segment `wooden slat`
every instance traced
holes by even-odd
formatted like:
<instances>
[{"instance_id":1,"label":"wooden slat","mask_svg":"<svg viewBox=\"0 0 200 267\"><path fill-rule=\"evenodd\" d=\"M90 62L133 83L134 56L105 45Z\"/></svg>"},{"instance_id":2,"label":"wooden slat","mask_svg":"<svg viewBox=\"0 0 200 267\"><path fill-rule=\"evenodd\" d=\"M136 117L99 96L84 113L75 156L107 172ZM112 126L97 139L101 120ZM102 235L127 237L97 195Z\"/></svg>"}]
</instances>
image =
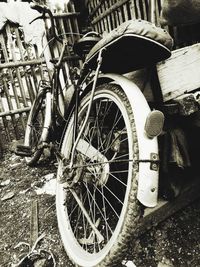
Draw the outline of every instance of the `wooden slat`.
<instances>
[{"instance_id":1,"label":"wooden slat","mask_svg":"<svg viewBox=\"0 0 200 267\"><path fill-rule=\"evenodd\" d=\"M10 90L7 85L7 81L2 79L2 87L4 87L3 100L7 101L7 108L4 109L2 98L0 95L0 115L6 135L10 141L11 135L10 134L14 129L14 134L18 139L18 127L25 129L26 114L30 111L30 106L34 99L37 92L40 79L48 79L50 73L46 65L46 60L44 56L40 58L41 49L39 50L35 47L31 50L23 44L17 28L13 26L11 30L9 25L7 25L4 32L0 34L1 49L3 57L0 62L0 67L1 73L6 73L5 79L9 79ZM76 12L73 3L69 3L68 8L65 13L58 13L54 14L54 17L58 22L59 27L62 33L66 32L71 33L65 36L70 39L70 45L73 45L75 41L79 38L79 29L77 21L78 12ZM68 50L64 59L68 63L73 66L73 64L78 65L74 62L80 59ZM66 63L64 63L62 79L65 86L67 79L67 72ZM12 40L13 36L10 32L14 32L16 37L15 41L19 55L19 59L16 55L16 49ZM26 51L27 58L24 57L24 51ZM56 56L57 58L60 53L60 49L56 55ZM7 46L9 46L9 54L8 56ZM47 43L43 42L45 47ZM44 52L45 56L48 53ZM14 127L12 130L10 126Z\"/></svg>"},{"instance_id":2,"label":"wooden slat","mask_svg":"<svg viewBox=\"0 0 200 267\"><path fill-rule=\"evenodd\" d=\"M31 249L33 247L35 243L38 238L39 229L38 222L38 205L37 198L36 200L32 200L31 203L31 208L30 225L30 245Z\"/></svg>"},{"instance_id":3,"label":"wooden slat","mask_svg":"<svg viewBox=\"0 0 200 267\"><path fill-rule=\"evenodd\" d=\"M195 89L199 88L200 82L200 43L172 51L172 56L168 59L158 64L157 65L157 70L164 101L167 101L183 94L186 92L190 92Z\"/></svg>"},{"instance_id":4,"label":"wooden slat","mask_svg":"<svg viewBox=\"0 0 200 267\"><path fill-rule=\"evenodd\" d=\"M20 108L20 103L18 94L17 89L17 88L13 74L11 69L8 69L8 74L10 79L10 83L12 87L13 92L15 97L15 100L17 108ZM7 63L9 60L7 49L4 38L3 34L1 34L0 37L0 41L3 53L4 58ZM7 87L5 87L8 84L4 83L4 85L5 92L8 92L6 96L7 96L7 100L9 104L8 105L11 109L13 108L10 103L12 103L9 99L9 93ZM14 116L13 115L12 119L14 131L15 131L17 123ZM21 124L23 128L25 127L25 123L23 117L20 116ZM3 119L4 123L6 132L10 131L9 130L7 127L8 124L5 122L5 118L4 121ZM2 109L3 107L3 102L2 104ZM16 136L17 137L18 137L17 133ZM10 138L9 135L8 138ZM2 111L4 111L3 109Z\"/></svg>"},{"instance_id":5,"label":"wooden slat","mask_svg":"<svg viewBox=\"0 0 200 267\"><path fill-rule=\"evenodd\" d=\"M115 28L116 27L120 25L119 17L119 13L118 15L119 11L118 13L119 9L118 7L114 12L114 15L116 24ZM116 1L112 0L112 4L115 4L115 2Z\"/></svg>"},{"instance_id":6,"label":"wooden slat","mask_svg":"<svg viewBox=\"0 0 200 267\"><path fill-rule=\"evenodd\" d=\"M122 6L125 20L126 21L129 19L128 15L126 1Z\"/></svg>"},{"instance_id":7,"label":"wooden slat","mask_svg":"<svg viewBox=\"0 0 200 267\"><path fill-rule=\"evenodd\" d=\"M17 66L16 68L16 75L18 80L19 86L19 87L21 94L24 106L28 106L25 93L25 89L23 83L22 84L22 79L21 75L20 70ZM8 24L6 27L6 31L8 39L9 46L11 51L12 59L15 63L17 61L15 48L13 43L10 27Z\"/></svg>"},{"instance_id":8,"label":"wooden slat","mask_svg":"<svg viewBox=\"0 0 200 267\"><path fill-rule=\"evenodd\" d=\"M134 19L137 17L135 7L135 1L133 0L131 0L129 4L130 10L131 18Z\"/></svg>"},{"instance_id":9,"label":"wooden slat","mask_svg":"<svg viewBox=\"0 0 200 267\"><path fill-rule=\"evenodd\" d=\"M113 10L110 14L111 20L112 28L113 30L116 26L116 23L114 14L116 9L117 9L117 7L114 9ZM113 6L112 0L109 0L110 4L111 9Z\"/></svg>"},{"instance_id":10,"label":"wooden slat","mask_svg":"<svg viewBox=\"0 0 200 267\"><path fill-rule=\"evenodd\" d=\"M123 17L122 11L123 13L122 7L119 7L118 12L119 19L119 23L122 24L124 22Z\"/></svg>"},{"instance_id":11,"label":"wooden slat","mask_svg":"<svg viewBox=\"0 0 200 267\"><path fill-rule=\"evenodd\" d=\"M147 20L148 20L148 11L147 13L148 9L147 4L147 0L142 0L143 10L144 14L144 18L142 19Z\"/></svg>"},{"instance_id":12,"label":"wooden slat","mask_svg":"<svg viewBox=\"0 0 200 267\"><path fill-rule=\"evenodd\" d=\"M29 79L28 76L29 76L28 72L28 68L27 68L28 66L27 65L23 67L24 76L25 80L24 78L26 85L27 91L29 94L29 98L31 101L32 103L34 100L33 89ZM20 38L19 32L17 28L13 29L15 30L16 39L16 43L19 48L20 56L21 60L25 61L24 55L23 51L25 50L23 47L22 42Z\"/></svg>"},{"instance_id":13,"label":"wooden slat","mask_svg":"<svg viewBox=\"0 0 200 267\"><path fill-rule=\"evenodd\" d=\"M10 94L9 93L9 89L7 85L7 82L5 78L3 78L3 80L4 92L6 97L9 110L12 111L13 109L13 104L11 100ZM19 138L19 135L17 129L17 122L15 117L11 112L10 116L11 114L11 119L14 131L17 138Z\"/></svg>"},{"instance_id":14,"label":"wooden slat","mask_svg":"<svg viewBox=\"0 0 200 267\"><path fill-rule=\"evenodd\" d=\"M23 60L12 62L10 62L0 63L0 69L9 68L25 67L26 66L34 66L40 64L45 63L45 59L43 58L39 59L41 58L38 59L30 60L23 61Z\"/></svg>"},{"instance_id":15,"label":"wooden slat","mask_svg":"<svg viewBox=\"0 0 200 267\"><path fill-rule=\"evenodd\" d=\"M13 115L17 114L26 113L30 111L31 107L27 107L23 108L12 110L1 112L0 113L0 117L12 116Z\"/></svg>"},{"instance_id":16,"label":"wooden slat","mask_svg":"<svg viewBox=\"0 0 200 267\"><path fill-rule=\"evenodd\" d=\"M94 26L98 25L98 28L106 18L110 17L110 22L111 26L107 25L107 29L109 32L111 27L113 29L113 28L122 23L122 16L126 22L129 19L135 18L140 19L149 20L159 25L159 16L161 8L161 0L151 0L153 1L145 0L119 0L121 1L109 0L105 1L101 1L87 1L87 5L90 11L90 17L92 21L91 24ZM121 17L117 12L121 6ZM102 31L102 27L97 30ZM101 12L98 11L101 10Z\"/></svg>"},{"instance_id":17,"label":"wooden slat","mask_svg":"<svg viewBox=\"0 0 200 267\"><path fill-rule=\"evenodd\" d=\"M107 15L106 17L105 15L106 25L106 30L104 31L108 32L111 31L110 17ZM103 11L101 12L105 12L107 10L108 6L108 2L106 1L105 1L102 6L103 6Z\"/></svg>"},{"instance_id":18,"label":"wooden slat","mask_svg":"<svg viewBox=\"0 0 200 267\"><path fill-rule=\"evenodd\" d=\"M3 127L4 127L5 135L7 139L8 142L12 141L11 140L11 133L9 128L8 125L7 119L4 117L2 117ZM3 106L3 104L1 96L0 97L0 112L4 111Z\"/></svg>"},{"instance_id":19,"label":"wooden slat","mask_svg":"<svg viewBox=\"0 0 200 267\"><path fill-rule=\"evenodd\" d=\"M94 24L98 22L103 18L109 14L110 14L115 10L129 1L130 0L122 0L118 2L112 6L102 14L96 18L97 19L92 20L91 24Z\"/></svg>"},{"instance_id":20,"label":"wooden slat","mask_svg":"<svg viewBox=\"0 0 200 267\"><path fill-rule=\"evenodd\" d=\"M172 215L194 201L194 200L199 199L200 195L199 193L200 191L200 179L193 180L191 179L190 185L187 186L177 198L172 201L160 201L158 205L154 208L150 208L145 210L144 216L141 220L141 224L139 228L139 234L142 234L153 226L155 227L157 224L166 219L170 216Z\"/></svg>"},{"instance_id":21,"label":"wooden slat","mask_svg":"<svg viewBox=\"0 0 200 267\"><path fill-rule=\"evenodd\" d=\"M20 107L20 104L18 96L17 90L14 79L13 74L11 69L9 67L8 72L9 78L12 86L15 97L17 107ZM3 52L3 55L6 62L3 64L8 64L9 60L8 54L7 51L5 42L3 34L0 34L0 41Z\"/></svg>"},{"instance_id":22,"label":"wooden slat","mask_svg":"<svg viewBox=\"0 0 200 267\"><path fill-rule=\"evenodd\" d=\"M80 12L72 12L68 11L70 12L55 13L53 15L54 18L61 18L65 19L68 18L73 17L77 18L80 14ZM47 16L46 14L46 18L49 18L48 14Z\"/></svg>"},{"instance_id":23,"label":"wooden slat","mask_svg":"<svg viewBox=\"0 0 200 267\"><path fill-rule=\"evenodd\" d=\"M105 16L102 20L102 26L103 32L107 31L107 23L106 18ZM104 11L103 3L102 3L99 8L99 12L101 15Z\"/></svg>"},{"instance_id":24,"label":"wooden slat","mask_svg":"<svg viewBox=\"0 0 200 267\"><path fill-rule=\"evenodd\" d=\"M141 19L142 18L141 13L139 2L140 1L135 1L136 12L137 14L137 19ZM153 1L155 0L150 0Z\"/></svg>"},{"instance_id":25,"label":"wooden slat","mask_svg":"<svg viewBox=\"0 0 200 267\"><path fill-rule=\"evenodd\" d=\"M103 22L104 18L98 22L100 30L100 33L103 33L104 31L104 27ZM95 14L99 17L101 15L101 11L100 6L97 11L97 14ZM95 4L97 7L98 3L98 0L95 0Z\"/></svg>"},{"instance_id":26,"label":"wooden slat","mask_svg":"<svg viewBox=\"0 0 200 267\"><path fill-rule=\"evenodd\" d=\"M100 0L100 1L94 8L94 5L92 9L91 4L88 5L89 9L89 19L94 17L98 11L99 8L105 4L106 0Z\"/></svg>"}]
</instances>

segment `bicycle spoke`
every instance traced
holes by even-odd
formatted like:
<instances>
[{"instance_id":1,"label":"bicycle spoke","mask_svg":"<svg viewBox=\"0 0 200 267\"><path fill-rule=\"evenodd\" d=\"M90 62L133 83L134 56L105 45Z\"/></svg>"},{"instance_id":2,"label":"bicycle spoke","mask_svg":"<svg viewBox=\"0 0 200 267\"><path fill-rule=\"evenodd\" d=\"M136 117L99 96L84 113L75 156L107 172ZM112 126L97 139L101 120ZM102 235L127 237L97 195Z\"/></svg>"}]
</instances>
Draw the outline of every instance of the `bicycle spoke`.
<instances>
[{"instance_id":1,"label":"bicycle spoke","mask_svg":"<svg viewBox=\"0 0 200 267\"><path fill-rule=\"evenodd\" d=\"M100 208L96 202L95 198L94 200L94 204L95 202L96 208L97 208L99 213L102 217L104 220L104 221L111 233L113 232L112 229L107 222L107 219L102 212L101 208ZM88 188L85 183L84 184L88 191L91 197L92 197L92 195L90 191L89 192Z\"/></svg>"},{"instance_id":2,"label":"bicycle spoke","mask_svg":"<svg viewBox=\"0 0 200 267\"><path fill-rule=\"evenodd\" d=\"M124 221L127 217L126 224L126 228L131 219L132 213L128 211L130 199L134 201L135 191L132 190L133 172L134 171L131 167L133 163L132 156L134 154L132 138L132 126L128 120L129 111L123 103L125 98L122 98L123 92L119 94L107 91L102 84L101 94L96 90L86 127L81 135L75 151L73 165L67 182L72 186L68 189L71 195L73 201L69 201L69 210L68 219L65 227L63 231L71 237L71 241L66 240L67 246L71 253L70 242L72 242L75 249L72 253L76 259L80 259L76 263L81 266L88 262L88 266L98 266L105 263L101 256L106 257L110 252L114 254L116 243L121 233L126 235ZM74 122L72 117L70 124L70 128L67 129L62 152L67 159L70 159L72 132ZM90 93L82 101L78 112L78 132L84 122L90 100ZM132 229L129 226L129 234ZM110 87L117 86L109 84ZM63 170L68 170L66 166ZM61 222L62 216L59 217ZM79 256L76 255L80 251Z\"/></svg>"}]
</instances>

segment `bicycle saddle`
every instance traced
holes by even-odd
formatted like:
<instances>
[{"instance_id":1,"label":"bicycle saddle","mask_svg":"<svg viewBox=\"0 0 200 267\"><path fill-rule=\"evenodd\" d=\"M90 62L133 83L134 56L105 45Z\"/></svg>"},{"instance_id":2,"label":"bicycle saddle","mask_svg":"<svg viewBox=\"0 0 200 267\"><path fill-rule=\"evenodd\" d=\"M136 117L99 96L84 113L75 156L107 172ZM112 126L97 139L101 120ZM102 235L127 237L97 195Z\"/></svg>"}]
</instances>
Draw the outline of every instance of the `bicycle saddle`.
<instances>
[{"instance_id":1,"label":"bicycle saddle","mask_svg":"<svg viewBox=\"0 0 200 267\"><path fill-rule=\"evenodd\" d=\"M99 42L101 39L101 35L95 32L89 32L86 34L75 43L73 47L74 52L82 58L84 59L84 58L89 52L95 44Z\"/></svg>"},{"instance_id":2,"label":"bicycle saddle","mask_svg":"<svg viewBox=\"0 0 200 267\"><path fill-rule=\"evenodd\" d=\"M113 30L105 37L98 42L91 50L86 58L86 63L90 68L94 69L96 68L98 52L103 48L106 50L103 53L103 59L101 68L102 72L111 72L123 74L128 72L154 64L169 57L170 57L173 44L173 40L166 30L164 30L147 21L141 20L130 20L123 23L118 27Z\"/></svg>"}]
</instances>

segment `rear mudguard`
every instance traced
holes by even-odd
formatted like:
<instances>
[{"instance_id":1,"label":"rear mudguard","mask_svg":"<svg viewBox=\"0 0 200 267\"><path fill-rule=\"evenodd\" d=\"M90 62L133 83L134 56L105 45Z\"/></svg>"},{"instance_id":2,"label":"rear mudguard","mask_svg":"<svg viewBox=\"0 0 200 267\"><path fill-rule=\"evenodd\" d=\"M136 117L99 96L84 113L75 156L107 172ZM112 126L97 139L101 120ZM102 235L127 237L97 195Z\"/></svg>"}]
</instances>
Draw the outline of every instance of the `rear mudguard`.
<instances>
[{"instance_id":1,"label":"rear mudguard","mask_svg":"<svg viewBox=\"0 0 200 267\"><path fill-rule=\"evenodd\" d=\"M155 160L156 157L156 163L158 160L158 145L157 138L149 139L145 134L144 128L147 116L151 111L147 102L144 96L141 91L133 82L126 78L120 75L116 74L104 74L99 77L97 84L102 84L106 82L111 82L117 84L122 88L128 99L130 103L132 108L135 121L137 135L138 139L139 153L139 170L137 180L138 178L138 187L137 198L144 206L149 207L153 207L157 205L158 191L158 184L159 172L158 167L152 169L152 154Z\"/></svg>"}]
</instances>

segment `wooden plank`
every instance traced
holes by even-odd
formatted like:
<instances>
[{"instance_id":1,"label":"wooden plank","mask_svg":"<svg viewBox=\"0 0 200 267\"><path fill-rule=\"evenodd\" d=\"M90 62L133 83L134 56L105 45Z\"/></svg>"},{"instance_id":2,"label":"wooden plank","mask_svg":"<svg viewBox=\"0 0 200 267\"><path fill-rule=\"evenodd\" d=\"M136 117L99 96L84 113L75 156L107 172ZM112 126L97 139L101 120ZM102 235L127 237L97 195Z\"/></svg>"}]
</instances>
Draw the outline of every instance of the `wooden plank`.
<instances>
[{"instance_id":1,"label":"wooden plank","mask_svg":"<svg viewBox=\"0 0 200 267\"><path fill-rule=\"evenodd\" d=\"M141 13L139 1L135 1L136 11L137 9L136 14L137 12L137 18L140 19L142 18ZM150 0L153 1L155 0Z\"/></svg>"},{"instance_id":2,"label":"wooden plank","mask_svg":"<svg viewBox=\"0 0 200 267\"><path fill-rule=\"evenodd\" d=\"M119 19L119 23L122 24L124 22L122 12L122 7L119 7L118 12Z\"/></svg>"},{"instance_id":3,"label":"wooden plank","mask_svg":"<svg viewBox=\"0 0 200 267\"><path fill-rule=\"evenodd\" d=\"M160 18L160 12L158 2L158 0L155 0L155 24L158 26L160 26L160 21L159 16Z\"/></svg>"},{"instance_id":4,"label":"wooden plank","mask_svg":"<svg viewBox=\"0 0 200 267\"><path fill-rule=\"evenodd\" d=\"M103 32L107 31L107 19L105 16L102 21L103 23ZM102 1L101 0L101 4L99 8L100 12L100 14L104 13L105 12L105 8L103 4L105 3Z\"/></svg>"},{"instance_id":5,"label":"wooden plank","mask_svg":"<svg viewBox=\"0 0 200 267\"><path fill-rule=\"evenodd\" d=\"M103 33L104 30L103 25L103 19L98 22L100 31L100 33ZM96 16L99 16L101 14L100 7L100 5L98 9L97 8ZM95 7L98 6L98 0L94 0L94 3Z\"/></svg>"},{"instance_id":6,"label":"wooden plank","mask_svg":"<svg viewBox=\"0 0 200 267\"><path fill-rule=\"evenodd\" d=\"M120 22L119 13L119 9L121 8L117 8L115 12L114 11L116 22L116 27L120 25L121 23ZM113 0L113 4L116 2Z\"/></svg>"},{"instance_id":7,"label":"wooden plank","mask_svg":"<svg viewBox=\"0 0 200 267\"><path fill-rule=\"evenodd\" d=\"M109 17L107 16L105 16L105 31L107 32L111 31L110 22L109 21ZM102 9L104 13L107 9L108 7L108 5L107 0L106 2L105 0L102 4Z\"/></svg>"},{"instance_id":8,"label":"wooden plank","mask_svg":"<svg viewBox=\"0 0 200 267\"><path fill-rule=\"evenodd\" d=\"M109 27L108 25L108 30L111 31L112 30L111 19L110 14L107 14L106 16L108 23ZM110 5L109 7L109 3L107 0L105 3L105 8L106 6L105 11L105 12L109 9Z\"/></svg>"},{"instance_id":9,"label":"wooden plank","mask_svg":"<svg viewBox=\"0 0 200 267\"><path fill-rule=\"evenodd\" d=\"M62 88L64 87L66 82L68 83L66 84L71 84L71 80L69 67L67 63L65 61L62 65L62 72L60 74L60 81ZM63 19L59 19L58 22L60 26L61 30L61 31L64 35L65 31L65 29ZM54 47L54 50L56 56L59 56L61 52L61 50L57 46L59 53L56 55L56 51ZM68 47L67 45L66 50L66 51L69 56L70 52ZM63 35L64 36L64 40L67 40L67 37ZM72 36L71 35L73 41L71 42L74 42L73 37L73 33Z\"/></svg>"},{"instance_id":10,"label":"wooden plank","mask_svg":"<svg viewBox=\"0 0 200 267\"><path fill-rule=\"evenodd\" d=\"M32 61L32 51L34 54L35 60L40 60L43 62L39 63L37 64L39 65L29 65L30 69L30 80L34 89L34 98L36 95L38 90L39 84L39 77L44 80L45 79L44 74L44 67L42 67L46 64L45 59L43 56L41 59L41 55L38 54L38 50L37 46L33 46L31 52L30 49L27 47L26 46L27 59L28 57L27 61ZM37 69L36 67L37 66Z\"/></svg>"},{"instance_id":11,"label":"wooden plank","mask_svg":"<svg viewBox=\"0 0 200 267\"><path fill-rule=\"evenodd\" d=\"M30 247L32 248L38 238L38 231L39 233L38 224L38 205L37 198L36 200L32 200L31 203L31 208L30 225Z\"/></svg>"},{"instance_id":12,"label":"wooden plank","mask_svg":"<svg viewBox=\"0 0 200 267\"><path fill-rule=\"evenodd\" d=\"M45 75L45 71L47 70L45 58L40 58L41 49L39 50L34 48L30 51L26 46L23 47L21 38L19 35L18 29L13 27L10 31L10 24L1 35L0 33L1 48L3 52L3 64L1 59L0 67L1 71L6 70L7 74L7 78L9 78L10 88L6 88L6 81L2 81L6 90L6 98L8 102L7 105L10 110L3 109L2 99L0 96L0 104L2 104L0 108L0 116L2 119L6 134L10 139L9 134L12 131L9 128L12 123L15 130L19 122L18 120L18 116L16 116L17 120L15 122L15 115L18 114L21 120L21 125L25 127L23 112L28 113L30 102L32 103L38 89L38 84L40 79L48 79L47 75ZM63 21L59 25L61 29L62 33L66 32L65 27L65 20L70 28L70 35L66 38L70 37L71 41L70 46L79 38L79 30L77 21L77 17L80 13L75 11L74 4L70 1L68 12L54 14L54 19ZM71 65L75 64L76 57L70 54L70 51L64 60L69 60ZM25 60L23 52L25 48L28 60ZM19 54L19 59L16 55L16 47ZM36 58L32 59L32 51ZM9 123L7 123L7 119L10 115L11 119L9 118ZM9 53L8 55L7 47L9 47ZM76 35L72 34L76 31ZM16 101L16 109L14 106ZM14 135L18 135L16 131ZM11 94L10 93L14 94L14 98ZM15 36L12 35L14 31Z\"/></svg>"},{"instance_id":13,"label":"wooden plank","mask_svg":"<svg viewBox=\"0 0 200 267\"><path fill-rule=\"evenodd\" d=\"M104 19L104 28L105 30L103 31L108 32L110 31L109 26L108 18L107 15ZM103 14L106 10L107 9L106 6L107 1L103 1L101 5L101 11Z\"/></svg>"},{"instance_id":14,"label":"wooden plank","mask_svg":"<svg viewBox=\"0 0 200 267\"><path fill-rule=\"evenodd\" d=\"M24 75L27 91L29 94L29 98L31 101L32 103L34 100L34 94L32 86L28 77L29 76L28 71L27 65L23 67ZM13 29L15 30L17 46L19 47L20 57L22 61L25 61L24 54L24 50L21 39L20 38L19 32L17 28Z\"/></svg>"},{"instance_id":15,"label":"wooden plank","mask_svg":"<svg viewBox=\"0 0 200 267\"><path fill-rule=\"evenodd\" d=\"M128 15L126 2L125 2L122 7L123 9L124 17L126 22L129 18Z\"/></svg>"},{"instance_id":16,"label":"wooden plank","mask_svg":"<svg viewBox=\"0 0 200 267\"><path fill-rule=\"evenodd\" d=\"M168 202L168 201L161 200L158 205L154 208L150 208L146 209L143 217L141 220L141 224L139 228L139 234L141 234L152 227L155 226L172 215L178 211L182 209L197 199L200 198L200 181L199 177L196 179L192 181L178 197L172 201Z\"/></svg>"},{"instance_id":17,"label":"wooden plank","mask_svg":"<svg viewBox=\"0 0 200 267\"><path fill-rule=\"evenodd\" d=\"M121 6L122 6L126 3L130 1L128 0L123 0L119 1L115 4L111 6L108 10L106 10L104 14L102 14L96 18L90 23L93 24L94 24L98 22L103 18L109 14L112 14L112 12Z\"/></svg>"},{"instance_id":18,"label":"wooden plank","mask_svg":"<svg viewBox=\"0 0 200 267\"><path fill-rule=\"evenodd\" d=\"M142 18L145 20L148 20L148 16L147 11L146 1L144 0L142 0L142 4L143 16Z\"/></svg>"},{"instance_id":19,"label":"wooden plank","mask_svg":"<svg viewBox=\"0 0 200 267\"><path fill-rule=\"evenodd\" d=\"M87 5L89 8L89 19L92 19L95 15L96 17L96 13L97 13L99 8L102 6L103 6L103 4L107 1L105 0L100 0L100 2L92 8L91 5L91 0Z\"/></svg>"},{"instance_id":20,"label":"wooden plank","mask_svg":"<svg viewBox=\"0 0 200 267\"><path fill-rule=\"evenodd\" d=\"M9 90L6 79L4 77L3 79L3 83L4 91L6 98L9 110L13 110L13 104L11 100L10 93L9 95ZM17 139L19 138L19 135L17 129L17 122L15 117L14 114L11 114L11 119L14 131Z\"/></svg>"},{"instance_id":21,"label":"wooden plank","mask_svg":"<svg viewBox=\"0 0 200 267\"><path fill-rule=\"evenodd\" d=\"M20 104L18 96L17 90L14 79L13 74L11 69L9 67L8 72L9 78L12 86L16 101L17 107L20 107ZM4 64L8 64L9 60L8 53L7 51L5 42L3 34L1 34L0 37L0 42L2 47L3 53L3 55L5 62Z\"/></svg>"},{"instance_id":22,"label":"wooden plank","mask_svg":"<svg viewBox=\"0 0 200 267\"><path fill-rule=\"evenodd\" d=\"M10 81L11 88L12 88L15 99L16 105L18 109L20 106L19 96L18 95L17 88L13 74L12 70L10 69L8 69L8 73ZM9 62L9 58L6 45L3 34L1 34L0 37L0 41L3 53L3 55L5 62ZM13 109L11 100L9 98L9 91L7 86L7 82L5 80L4 85L4 87L9 108ZM16 130L16 121L14 116L12 116L12 120L13 126L15 133L17 133ZM4 122L6 132L10 131L9 130L7 125L9 124L5 122L5 119L3 119L3 124ZM22 127L24 128L25 127L25 123L23 117L20 117ZM18 138L18 134L16 134L16 138L17 136ZM3 106L3 101L2 103L2 108ZM2 72L3 74L3 69ZM10 139L9 135L8 136ZM2 111L4 111L3 109Z\"/></svg>"},{"instance_id":23,"label":"wooden plank","mask_svg":"<svg viewBox=\"0 0 200 267\"><path fill-rule=\"evenodd\" d=\"M0 113L0 117L13 116L11 115L17 114L26 113L30 111L31 107L27 107L23 108L12 110L1 112Z\"/></svg>"},{"instance_id":24,"label":"wooden plank","mask_svg":"<svg viewBox=\"0 0 200 267\"><path fill-rule=\"evenodd\" d=\"M104 28L104 22L103 24L104 18L98 22L100 27L100 33L103 33L105 29ZM100 16L101 15L101 11L100 6L97 11L97 16ZM98 4L98 0L95 1L95 6L99 5Z\"/></svg>"},{"instance_id":25,"label":"wooden plank","mask_svg":"<svg viewBox=\"0 0 200 267\"><path fill-rule=\"evenodd\" d=\"M78 17L80 14L80 12L72 12L68 11L70 12L55 13L53 15L54 18L63 18ZM46 14L46 18L49 18L48 14L47 16Z\"/></svg>"},{"instance_id":26,"label":"wooden plank","mask_svg":"<svg viewBox=\"0 0 200 267\"><path fill-rule=\"evenodd\" d=\"M10 130L9 131L8 123L5 117L2 117L3 126L6 134L5 135L7 139L7 141L9 141L10 143L11 139ZM0 112L4 111L3 106L2 98L0 95Z\"/></svg>"},{"instance_id":27,"label":"wooden plank","mask_svg":"<svg viewBox=\"0 0 200 267\"><path fill-rule=\"evenodd\" d=\"M8 39L8 41L12 57L12 59L15 63L17 61L15 48L14 45L12 38L11 30L9 25L6 26L6 31ZM19 86L19 87L23 101L24 106L28 106L28 105L25 94L25 90L24 86L22 82L21 75L20 71L18 67L16 67L16 75L18 80Z\"/></svg>"},{"instance_id":28,"label":"wooden plank","mask_svg":"<svg viewBox=\"0 0 200 267\"><path fill-rule=\"evenodd\" d=\"M172 56L168 59L162 62L157 64L157 70L164 101L167 101L179 96L187 92L190 92L200 87L200 43L179 49L172 51Z\"/></svg>"},{"instance_id":29,"label":"wooden plank","mask_svg":"<svg viewBox=\"0 0 200 267\"><path fill-rule=\"evenodd\" d=\"M113 10L110 14L111 18L112 23L111 21L112 25L112 29L116 28L115 12L117 8L116 8L114 9ZM108 0L110 1L110 7L113 7L113 3L112 0Z\"/></svg>"},{"instance_id":30,"label":"wooden plank","mask_svg":"<svg viewBox=\"0 0 200 267\"><path fill-rule=\"evenodd\" d=\"M133 0L131 0L129 3L130 12L131 16L132 19L136 19L136 14L135 5L135 1Z\"/></svg>"},{"instance_id":31,"label":"wooden plank","mask_svg":"<svg viewBox=\"0 0 200 267\"><path fill-rule=\"evenodd\" d=\"M119 25L118 10L120 8L116 8L113 12L114 27L115 28ZM111 0L111 4L112 6L116 3L115 0Z\"/></svg>"},{"instance_id":32,"label":"wooden plank","mask_svg":"<svg viewBox=\"0 0 200 267\"><path fill-rule=\"evenodd\" d=\"M45 59L43 58L38 58L40 59L27 60L23 61L23 60L12 62L10 62L0 63L0 69L9 68L21 67L26 66L34 66L40 64L45 63Z\"/></svg>"}]
</instances>

